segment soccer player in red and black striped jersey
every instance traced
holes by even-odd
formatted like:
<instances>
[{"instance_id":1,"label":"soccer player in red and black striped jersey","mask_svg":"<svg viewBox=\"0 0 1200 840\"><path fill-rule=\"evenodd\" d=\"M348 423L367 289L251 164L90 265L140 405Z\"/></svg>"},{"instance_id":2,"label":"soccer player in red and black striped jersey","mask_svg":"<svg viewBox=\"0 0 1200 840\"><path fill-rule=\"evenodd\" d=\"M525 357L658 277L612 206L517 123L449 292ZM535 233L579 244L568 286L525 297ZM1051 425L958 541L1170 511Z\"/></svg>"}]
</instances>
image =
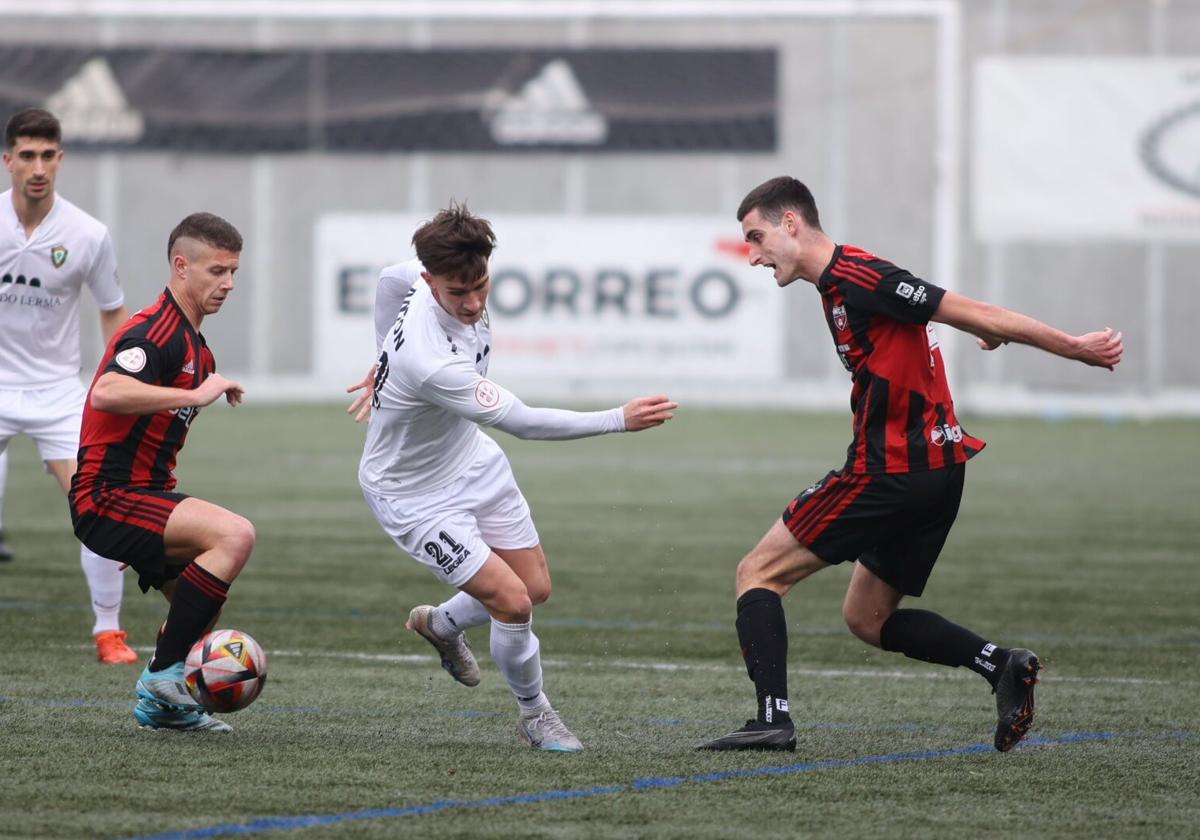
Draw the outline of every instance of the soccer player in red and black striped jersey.
<instances>
[{"instance_id":1,"label":"soccer player in red and black striped jersey","mask_svg":"<svg viewBox=\"0 0 1200 840\"><path fill-rule=\"evenodd\" d=\"M213 356L199 330L203 318L217 312L233 289L243 238L229 222L209 213L194 213L178 224L168 238L170 281L156 303L138 312L112 337L88 394L83 417L78 463L69 498L76 536L91 550L136 569L142 591L158 588L171 602L154 656L138 680L135 719L144 728L228 731L231 727L207 713L187 692L183 679L184 660L192 645L212 626L224 602L230 585L246 564L255 543L255 529L247 519L209 502L175 492L175 459L199 410L223 396L231 406L241 403L243 387L216 373Z\"/></svg>"},{"instance_id":2,"label":"soccer player in red and black striped jersey","mask_svg":"<svg viewBox=\"0 0 1200 840\"><path fill-rule=\"evenodd\" d=\"M1041 666L1035 653L1022 648L1004 648L930 611L898 608L904 596L920 596L956 516L962 492L966 462L984 448L984 442L966 433L956 416L932 320L975 334L980 346L989 351L1009 342L1026 344L1069 359L1112 370L1122 357L1121 334L1107 329L1074 337L1029 317L944 290L860 248L837 244L822 231L812 193L797 179L778 176L749 192L737 211L753 265L770 267L780 288L800 278L817 287L835 347L852 380L853 436L845 463L800 494L737 568L737 631L748 673L756 687L758 714L742 728L699 746L703 749L795 749L795 733L789 713L786 673L787 637L781 598L800 580L835 563L856 562L842 609L849 630L868 644L931 663L971 669L987 680L996 693L998 721L993 744L1000 751L1010 750L1028 731L1033 721L1033 687Z\"/></svg>"}]
</instances>

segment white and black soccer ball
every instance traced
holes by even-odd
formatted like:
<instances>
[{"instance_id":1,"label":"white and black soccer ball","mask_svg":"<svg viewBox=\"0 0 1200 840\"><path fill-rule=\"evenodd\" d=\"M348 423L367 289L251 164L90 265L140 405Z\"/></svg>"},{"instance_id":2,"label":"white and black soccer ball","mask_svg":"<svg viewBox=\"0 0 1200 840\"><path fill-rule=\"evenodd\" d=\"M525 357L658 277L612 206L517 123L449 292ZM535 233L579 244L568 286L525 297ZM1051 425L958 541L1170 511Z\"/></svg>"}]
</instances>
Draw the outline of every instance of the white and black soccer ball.
<instances>
[{"instance_id":1,"label":"white and black soccer ball","mask_svg":"<svg viewBox=\"0 0 1200 840\"><path fill-rule=\"evenodd\" d=\"M202 638L192 647L185 661L185 682L189 692L197 702L209 711L227 713L245 708L259 696L267 678L267 657L261 646L248 634L234 629L215 630Z\"/></svg>"}]
</instances>

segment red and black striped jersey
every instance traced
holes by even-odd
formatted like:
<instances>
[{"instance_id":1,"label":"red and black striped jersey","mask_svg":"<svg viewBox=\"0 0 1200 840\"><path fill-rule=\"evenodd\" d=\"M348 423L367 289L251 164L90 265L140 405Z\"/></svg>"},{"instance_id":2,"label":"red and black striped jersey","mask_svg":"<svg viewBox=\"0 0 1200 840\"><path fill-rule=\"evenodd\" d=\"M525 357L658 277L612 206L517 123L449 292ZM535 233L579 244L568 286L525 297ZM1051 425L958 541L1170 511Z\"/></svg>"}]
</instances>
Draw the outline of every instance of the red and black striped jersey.
<instances>
[{"instance_id":1,"label":"red and black striped jersey","mask_svg":"<svg viewBox=\"0 0 1200 840\"><path fill-rule=\"evenodd\" d=\"M115 414L92 407L90 387L83 414L77 473L72 493L90 490L96 482L171 491L177 483L172 473L177 455L199 408L189 407L142 415ZM192 326L168 289L155 304L138 312L112 337L92 384L106 372L115 372L154 385L195 390L215 369L215 361L202 335Z\"/></svg>"},{"instance_id":2,"label":"red and black striped jersey","mask_svg":"<svg viewBox=\"0 0 1200 840\"><path fill-rule=\"evenodd\" d=\"M986 443L965 433L956 417L940 349L930 320L946 291L868 252L849 245L839 245L817 283L829 328L839 356L852 377L853 440L849 448L845 471L862 474L909 473L963 463L983 449Z\"/></svg>"}]
</instances>

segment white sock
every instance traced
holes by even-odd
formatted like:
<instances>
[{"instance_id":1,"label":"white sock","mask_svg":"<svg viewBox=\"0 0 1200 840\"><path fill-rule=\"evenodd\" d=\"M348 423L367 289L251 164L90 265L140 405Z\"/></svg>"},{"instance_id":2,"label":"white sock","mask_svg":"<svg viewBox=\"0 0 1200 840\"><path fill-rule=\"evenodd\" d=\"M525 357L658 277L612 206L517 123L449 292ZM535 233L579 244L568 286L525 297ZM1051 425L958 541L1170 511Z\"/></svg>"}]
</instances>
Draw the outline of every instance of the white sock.
<instances>
[{"instance_id":1,"label":"white sock","mask_svg":"<svg viewBox=\"0 0 1200 840\"><path fill-rule=\"evenodd\" d=\"M537 637L532 631L532 622L517 624L507 624L493 618L491 622L490 651L493 658L517 699L523 715L549 705L542 691L543 678L540 657L540 645Z\"/></svg>"},{"instance_id":2,"label":"white sock","mask_svg":"<svg viewBox=\"0 0 1200 840\"><path fill-rule=\"evenodd\" d=\"M475 598L464 592L458 592L449 599L436 607L431 617L430 628L439 637L449 639L470 628L487 624L491 618L485 607Z\"/></svg>"},{"instance_id":3,"label":"white sock","mask_svg":"<svg viewBox=\"0 0 1200 840\"><path fill-rule=\"evenodd\" d=\"M123 575L118 563L95 554L85 546L81 546L81 564L88 583L95 620L93 635L107 631L120 629L119 615L123 594Z\"/></svg>"}]
</instances>

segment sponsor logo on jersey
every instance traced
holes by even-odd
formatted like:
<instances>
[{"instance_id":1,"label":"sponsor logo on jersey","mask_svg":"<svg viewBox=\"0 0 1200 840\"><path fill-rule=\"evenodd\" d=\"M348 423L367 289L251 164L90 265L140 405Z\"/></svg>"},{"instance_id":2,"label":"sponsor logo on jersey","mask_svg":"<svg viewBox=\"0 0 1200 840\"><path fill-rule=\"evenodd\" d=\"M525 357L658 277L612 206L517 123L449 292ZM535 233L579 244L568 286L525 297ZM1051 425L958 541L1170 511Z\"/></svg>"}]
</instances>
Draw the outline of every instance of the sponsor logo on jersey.
<instances>
[{"instance_id":1,"label":"sponsor logo on jersey","mask_svg":"<svg viewBox=\"0 0 1200 840\"><path fill-rule=\"evenodd\" d=\"M175 415L176 418L184 423L185 427L189 427L200 410L196 405L175 409L170 409L169 413Z\"/></svg>"},{"instance_id":2,"label":"sponsor logo on jersey","mask_svg":"<svg viewBox=\"0 0 1200 840\"><path fill-rule=\"evenodd\" d=\"M911 305L917 305L925 303L927 299L927 292L924 283L917 288L906 282L900 281L895 290L897 295L908 300Z\"/></svg>"},{"instance_id":3,"label":"sponsor logo on jersey","mask_svg":"<svg viewBox=\"0 0 1200 840\"><path fill-rule=\"evenodd\" d=\"M55 268L60 268L65 264L69 251L64 245L55 245L50 250L51 261Z\"/></svg>"},{"instance_id":4,"label":"sponsor logo on jersey","mask_svg":"<svg viewBox=\"0 0 1200 840\"><path fill-rule=\"evenodd\" d=\"M809 487L802 492L798 498L802 500L818 492L824 486L824 478Z\"/></svg>"},{"instance_id":5,"label":"sponsor logo on jersey","mask_svg":"<svg viewBox=\"0 0 1200 840\"><path fill-rule=\"evenodd\" d=\"M115 355L115 360L120 367L132 373L137 373L144 369L147 359L145 352L141 347L131 347Z\"/></svg>"},{"instance_id":6,"label":"sponsor logo on jersey","mask_svg":"<svg viewBox=\"0 0 1200 840\"><path fill-rule=\"evenodd\" d=\"M475 392L475 396L478 403L485 408L492 408L499 404L500 398L500 393L498 387L493 383L485 379L478 383Z\"/></svg>"},{"instance_id":7,"label":"sponsor logo on jersey","mask_svg":"<svg viewBox=\"0 0 1200 840\"><path fill-rule=\"evenodd\" d=\"M36 277L27 278L20 274L15 277L10 273L6 273L0 278L0 282L7 284L23 285L27 285L33 288L38 288L42 285L40 279Z\"/></svg>"},{"instance_id":8,"label":"sponsor logo on jersey","mask_svg":"<svg viewBox=\"0 0 1200 840\"><path fill-rule=\"evenodd\" d=\"M947 424L943 425L934 426L930 434L930 439L933 444L940 447L948 440L957 443L961 442L963 438L963 433L960 425L951 425Z\"/></svg>"},{"instance_id":9,"label":"sponsor logo on jersey","mask_svg":"<svg viewBox=\"0 0 1200 840\"><path fill-rule=\"evenodd\" d=\"M184 365L181 369L182 373L189 374L194 374L195 370L194 361L190 358Z\"/></svg>"},{"instance_id":10,"label":"sponsor logo on jersey","mask_svg":"<svg viewBox=\"0 0 1200 840\"><path fill-rule=\"evenodd\" d=\"M842 331L846 329L848 321L845 306L841 305L832 308L831 313L836 330Z\"/></svg>"}]
</instances>

